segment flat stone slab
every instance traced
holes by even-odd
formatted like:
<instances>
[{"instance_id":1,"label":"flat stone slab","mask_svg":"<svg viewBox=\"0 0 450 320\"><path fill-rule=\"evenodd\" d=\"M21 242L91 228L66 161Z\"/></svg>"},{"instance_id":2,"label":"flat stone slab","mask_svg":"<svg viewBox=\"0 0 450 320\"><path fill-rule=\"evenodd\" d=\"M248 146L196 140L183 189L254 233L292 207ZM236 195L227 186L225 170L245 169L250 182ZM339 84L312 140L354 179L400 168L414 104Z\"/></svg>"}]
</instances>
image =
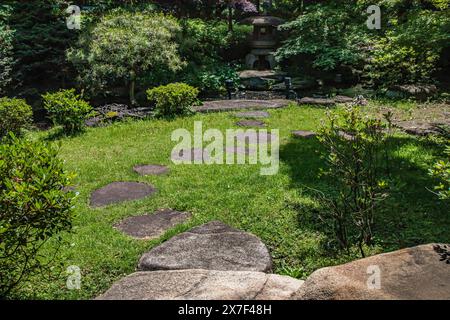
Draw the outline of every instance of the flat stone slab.
<instances>
[{"instance_id":1,"label":"flat stone slab","mask_svg":"<svg viewBox=\"0 0 450 320\"><path fill-rule=\"evenodd\" d=\"M240 133L236 134L236 141L240 143L256 144L265 143L270 143L278 138L278 136L274 134L270 133L262 134L264 133L258 132L256 134Z\"/></svg>"},{"instance_id":2,"label":"flat stone slab","mask_svg":"<svg viewBox=\"0 0 450 320\"><path fill-rule=\"evenodd\" d=\"M270 114L268 112L262 111L250 111L246 112L237 113L236 116L236 117L243 118L269 118Z\"/></svg>"},{"instance_id":3,"label":"flat stone slab","mask_svg":"<svg viewBox=\"0 0 450 320\"><path fill-rule=\"evenodd\" d=\"M178 270L176 271L136 272L116 282L108 291L96 298L96 300L289 300L293 294L301 288L303 281L285 276L258 272L242 271L189 270Z\"/></svg>"},{"instance_id":4,"label":"flat stone slab","mask_svg":"<svg viewBox=\"0 0 450 320\"><path fill-rule=\"evenodd\" d=\"M187 212L181 212L170 209L161 209L152 214L127 218L115 225L115 228L121 231L131 237L138 239L146 240L158 238L170 229L179 224L186 222L191 216L191 214Z\"/></svg>"},{"instance_id":5,"label":"flat stone slab","mask_svg":"<svg viewBox=\"0 0 450 320\"><path fill-rule=\"evenodd\" d=\"M304 97L306 98L303 98L298 101L298 104L303 105L310 105L329 106L333 106L336 104L335 100L332 99L318 98Z\"/></svg>"},{"instance_id":6,"label":"flat stone slab","mask_svg":"<svg viewBox=\"0 0 450 320\"><path fill-rule=\"evenodd\" d=\"M237 126L244 127L257 127L262 128L266 126L267 125L263 122L258 120L241 120L236 123Z\"/></svg>"},{"instance_id":7,"label":"flat stone slab","mask_svg":"<svg viewBox=\"0 0 450 320\"><path fill-rule=\"evenodd\" d=\"M226 154L245 155L253 155L256 153L256 149L248 146L243 147L239 146L236 146L232 147L225 147L224 149L224 153Z\"/></svg>"},{"instance_id":8,"label":"flat stone slab","mask_svg":"<svg viewBox=\"0 0 450 320\"><path fill-rule=\"evenodd\" d=\"M282 99L262 100L243 100L238 99L236 100L227 100L207 101L201 106L193 108L198 112L210 112L229 111L245 109L259 110L272 109L276 109L285 107L294 101Z\"/></svg>"},{"instance_id":9,"label":"flat stone slab","mask_svg":"<svg viewBox=\"0 0 450 320\"><path fill-rule=\"evenodd\" d=\"M152 186L148 184L136 182L114 182L106 186L93 192L91 196L90 203L91 207L100 207L123 202L128 201L140 199L144 198L151 195L156 192L156 189Z\"/></svg>"},{"instance_id":10,"label":"flat stone slab","mask_svg":"<svg viewBox=\"0 0 450 320\"><path fill-rule=\"evenodd\" d=\"M270 272L272 269L272 259L266 246L262 243L260 239L253 235L242 231L237 230L219 221L213 221L178 235L161 244L142 256L138 265L138 270L143 271L167 270L199 269L233 271L247 271Z\"/></svg>"},{"instance_id":11,"label":"flat stone slab","mask_svg":"<svg viewBox=\"0 0 450 320\"><path fill-rule=\"evenodd\" d=\"M135 172L143 176L152 175L160 175L168 173L169 170L168 167L160 165L138 165L133 168Z\"/></svg>"},{"instance_id":12,"label":"flat stone slab","mask_svg":"<svg viewBox=\"0 0 450 320\"><path fill-rule=\"evenodd\" d=\"M410 121L404 121L394 122L395 126L407 133L413 135L419 136L436 135L441 134L446 132L440 127L446 127L450 126L450 119L444 119L443 121L437 122L432 122Z\"/></svg>"},{"instance_id":13,"label":"flat stone slab","mask_svg":"<svg viewBox=\"0 0 450 320\"><path fill-rule=\"evenodd\" d=\"M384 254L377 255L338 266L320 269L313 273L295 295L294 299L321 300L367 300L380 299L421 300L450 299L450 245L440 244L428 244ZM376 279L375 272L379 275L379 283Z\"/></svg>"},{"instance_id":14,"label":"flat stone slab","mask_svg":"<svg viewBox=\"0 0 450 320\"><path fill-rule=\"evenodd\" d=\"M292 134L294 137L303 138L309 139L312 138L316 137L318 135L314 132L310 131L299 130L295 130L297 131L293 131Z\"/></svg>"},{"instance_id":15,"label":"flat stone slab","mask_svg":"<svg viewBox=\"0 0 450 320\"><path fill-rule=\"evenodd\" d=\"M203 151L205 151L204 149L196 148L192 148L188 150L174 150L171 155L171 159L174 161L196 161L205 160L203 161L209 160L209 156L208 154Z\"/></svg>"}]
</instances>

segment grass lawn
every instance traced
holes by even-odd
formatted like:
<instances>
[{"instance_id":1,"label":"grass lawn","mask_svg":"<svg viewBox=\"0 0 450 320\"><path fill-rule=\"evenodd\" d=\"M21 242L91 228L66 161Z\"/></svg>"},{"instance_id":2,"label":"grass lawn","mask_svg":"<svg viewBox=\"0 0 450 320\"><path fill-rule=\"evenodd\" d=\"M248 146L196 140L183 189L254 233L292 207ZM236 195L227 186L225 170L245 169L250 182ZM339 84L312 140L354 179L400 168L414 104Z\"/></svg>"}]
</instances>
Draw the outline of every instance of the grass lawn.
<instances>
[{"instance_id":1,"label":"grass lawn","mask_svg":"<svg viewBox=\"0 0 450 320\"><path fill-rule=\"evenodd\" d=\"M66 162L67 169L77 173L76 186L79 196L76 201L76 216L73 233L64 236L68 244L60 252L64 269L71 265L80 266L82 273L82 290L67 290L65 274L50 281L41 276L34 278L14 293L18 298L59 299L89 299L104 291L116 280L134 271L140 255L169 238L194 226L213 220L220 220L232 226L256 234L268 247L274 260L276 273L304 278L316 269L353 260L359 257L356 251L349 254L336 252L329 247L329 233L319 225L306 207L314 205L311 188L327 190L327 181L316 177L324 162L320 157L320 144L316 139L302 140L291 137L291 130L316 130L326 111L320 108L291 106L285 109L269 111L268 128L280 129L280 172L273 176L260 176L260 165L173 165L170 160L170 153L175 144L170 139L172 131L179 128L193 129L194 121L203 121L203 128L235 129L233 113L202 114L173 120L148 120L120 123L102 128L89 129L82 135L70 138L61 138L61 156ZM388 208L377 216L375 233L377 245L370 250L371 254L429 242L450 242L450 218L448 206L425 189L433 186L434 181L428 177L427 170L443 150L431 140L399 135L396 139L399 148L392 154L393 180L397 182L396 190L385 204ZM114 224L126 217L151 213L160 208L170 208L192 212L194 217L188 223L175 228L158 240L140 241L129 238L113 228ZM113 181L140 181L150 183L159 190L155 195L145 199L93 210L88 206L90 194L95 190ZM142 177L132 171L132 167L138 164L162 164L170 166L169 175ZM49 132L31 133L37 138L45 138Z\"/></svg>"}]
</instances>

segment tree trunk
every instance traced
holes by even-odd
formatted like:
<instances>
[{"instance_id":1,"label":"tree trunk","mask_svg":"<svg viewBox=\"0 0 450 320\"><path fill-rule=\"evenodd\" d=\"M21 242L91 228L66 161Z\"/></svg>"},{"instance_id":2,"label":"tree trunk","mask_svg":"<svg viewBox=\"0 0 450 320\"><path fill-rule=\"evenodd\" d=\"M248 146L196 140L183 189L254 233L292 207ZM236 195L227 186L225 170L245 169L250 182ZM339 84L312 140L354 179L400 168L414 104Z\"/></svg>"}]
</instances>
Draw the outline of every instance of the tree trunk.
<instances>
[{"instance_id":1,"label":"tree trunk","mask_svg":"<svg viewBox=\"0 0 450 320\"><path fill-rule=\"evenodd\" d=\"M233 13L232 6L230 3L228 6L228 30L229 32L233 32Z\"/></svg>"},{"instance_id":2,"label":"tree trunk","mask_svg":"<svg viewBox=\"0 0 450 320\"><path fill-rule=\"evenodd\" d=\"M136 77L136 73L133 71L131 71L130 74L130 81L129 96L131 105L133 106L137 104L135 97L135 91Z\"/></svg>"}]
</instances>

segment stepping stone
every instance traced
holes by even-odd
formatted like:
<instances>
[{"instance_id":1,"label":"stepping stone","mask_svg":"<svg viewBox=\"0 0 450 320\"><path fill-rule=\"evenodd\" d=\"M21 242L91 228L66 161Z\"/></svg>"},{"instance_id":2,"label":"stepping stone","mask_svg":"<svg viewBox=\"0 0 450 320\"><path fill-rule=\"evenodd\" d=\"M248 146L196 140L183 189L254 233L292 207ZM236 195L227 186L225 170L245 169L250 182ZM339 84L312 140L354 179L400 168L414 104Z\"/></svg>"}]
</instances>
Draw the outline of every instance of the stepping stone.
<instances>
[{"instance_id":1,"label":"stepping stone","mask_svg":"<svg viewBox=\"0 0 450 320\"><path fill-rule=\"evenodd\" d=\"M235 124L241 127L257 127L262 128L266 126L267 125L263 122L258 120L243 120L239 121Z\"/></svg>"},{"instance_id":2,"label":"stepping stone","mask_svg":"<svg viewBox=\"0 0 450 320\"><path fill-rule=\"evenodd\" d=\"M197 269L235 271L247 271L270 272L272 269L272 259L266 246L262 243L260 239L253 235L242 231L237 230L219 221L213 221L178 235L161 244L142 256L138 265L138 270L143 271Z\"/></svg>"},{"instance_id":3,"label":"stepping stone","mask_svg":"<svg viewBox=\"0 0 450 320\"><path fill-rule=\"evenodd\" d=\"M310 131L297 130L292 132L293 136L301 138L305 138L308 139L316 137L318 135L314 132Z\"/></svg>"},{"instance_id":4,"label":"stepping stone","mask_svg":"<svg viewBox=\"0 0 450 320\"><path fill-rule=\"evenodd\" d=\"M210 159L208 154L205 155L203 149L196 148L192 148L187 153L186 150L174 150L172 153L171 157L172 161L186 161L190 160L193 162L196 160L206 160Z\"/></svg>"},{"instance_id":5,"label":"stepping stone","mask_svg":"<svg viewBox=\"0 0 450 320\"><path fill-rule=\"evenodd\" d=\"M90 205L93 207L100 207L132 200L142 199L156 192L156 189L152 186L148 184L135 182L115 182L93 192L91 196Z\"/></svg>"},{"instance_id":6,"label":"stepping stone","mask_svg":"<svg viewBox=\"0 0 450 320\"><path fill-rule=\"evenodd\" d=\"M304 281L285 276L258 272L238 271L194 270L178 270L174 271L136 272L118 281L107 291L95 300L289 300L302 286Z\"/></svg>"},{"instance_id":7,"label":"stepping stone","mask_svg":"<svg viewBox=\"0 0 450 320\"><path fill-rule=\"evenodd\" d=\"M331 106L335 105L335 101L332 99L320 98L316 98L307 97L300 99L298 102L298 104L303 105L314 105L327 106Z\"/></svg>"},{"instance_id":8,"label":"stepping stone","mask_svg":"<svg viewBox=\"0 0 450 320\"><path fill-rule=\"evenodd\" d=\"M355 136L349 133L343 131L339 131L338 134L340 137L348 141L352 141L355 140Z\"/></svg>"},{"instance_id":9,"label":"stepping stone","mask_svg":"<svg viewBox=\"0 0 450 320\"><path fill-rule=\"evenodd\" d=\"M143 176L152 175L161 175L166 173L169 171L168 167L160 165L138 165L133 168L135 172Z\"/></svg>"},{"instance_id":10,"label":"stepping stone","mask_svg":"<svg viewBox=\"0 0 450 320\"><path fill-rule=\"evenodd\" d=\"M238 142L252 144L267 143L271 143L271 142L276 140L277 136L277 135L270 133L264 134L257 132L256 135L251 135L244 133L240 133L236 134L236 139Z\"/></svg>"},{"instance_id":11,"label":"stepping stone","mask_svg":"<svg viewBox=\"0 0 450 320\"><path fill-rule=\"evenodd\" d=\"M355 99L350 97L341 95L338 95L334 97L334 101L337 103L341 103L343 104L348 103L352 103L356 100Z\"/></svg>"},{"instance_id":12,"label":"stepping stone","mask_svg":"<svg viewBox=\"0 0 450 320\"><path fill-rule=\"evenodd\" d=\"M248 112L244 112L238 113L237 112L236 117L243 118L269 118L269 113L264 111L250 111Z\"/></svg>"},{"instance_id":13,"label":"stepping stone","mask_svg":"<svg viewBox=\"0 0 450 320\"><path fill-rule=\"evenodd\" d=\"M234 148L232 147L225 147L224 149L224 153L228 154L245 155L252 155L256 153L256 149L255 148L251 148L247 146L245 147L238 146L234 146Z\"/></svg>"},{"instance_id":14,"label":"stepping stone","mask_svg":"<svg viewBox=\"0 0 450 320\"><path fill-rule=\"evenodd\" d=\"M292 101L284 99L259 100L241 99L237 99L235 100L228 100L206 101L202 106L194 107L194 110L198 112L210 112L231 111L245 109L258 110L272 109L276 109L286 107L293 102Z\"/></svg>"},{"instance_id":15,"label":"stepping stone","mask_svg":"<svg viewBox=\"0 0 450 320\"><path fill-rule=\"evenodd\" d=\"M167 231L177 225L186 222L191 216L191 214L186 212L180 212L170 209L162 209L152 214L127 218L114 226L116 228L131 237L144 240L159 238L161 236Z\"/></svg>"}]
</instances>

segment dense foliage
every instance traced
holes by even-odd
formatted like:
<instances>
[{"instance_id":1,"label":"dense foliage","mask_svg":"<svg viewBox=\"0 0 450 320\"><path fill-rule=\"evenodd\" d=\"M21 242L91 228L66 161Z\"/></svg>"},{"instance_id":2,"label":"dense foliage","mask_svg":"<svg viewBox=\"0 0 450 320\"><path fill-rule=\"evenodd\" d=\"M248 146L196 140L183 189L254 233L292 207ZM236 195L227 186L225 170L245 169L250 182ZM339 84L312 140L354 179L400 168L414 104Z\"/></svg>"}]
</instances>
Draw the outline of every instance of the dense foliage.
<instances>
[{"instance_id":1,"label":"dense foliage","mask_svg":"<svg viewBox=\"0 0 450 320\"><path fill-rule=\"evenodd\" d=\"M135 87L148 73L180 70L183 65L178 52L178 47L174 40L176 35L180 30L178 23L171 17L158 14L146 13L118 12L109 14L101 18L100 22L85 30L79 40L77 48L70 50L68 55L69 59L78 69L80 82L86 87L90 89L91 93L100 92L107 94L116 86L122 83L128 83L131 104L135 104Z\"/></svg>"},{"instance_id":2,"label":"dense foliage","mask_svg":"<svg viewBox=\"0 0 450 320\"><path fill-rule=\"evenodd\" d=\"M434 192L438 195L440 199L446 200L450 200L450 145L447 144L445 151L446 159L440 160L434 164L433 168L430 170L429 174L439 180L438 184L434 188Z\"/></svg>"},{"instance_id":3,"label":"dense foliage","mask_svg":"<svg viewBox=\"0 0 450 320\"><path fill-rule=\"evenodd\" d=\"M89 103L81 99L81 97L75 93L75 89L69 90L60 90L59 92L43 94L44 106L47 111L50 118L55 125L61 125L66 133L73 133L81 131L85 127L85 122L93 113L92 108Z\"/></svg>"},{"instance_id":4,"label":"dense foliage","mask_svg":"<svg viewBox=\"0 0 450 320\"><path fill-rule=\"evenodd\" d=\"M365 80L367 84L386 87L392 84L427 82L433 82L434 74L439 68L439 62L450 47L450 22L449 1L408 1L404 0L392 1L334 1L305 5L305 11L297 19L280 27L290 34L277 53L278 59L303 70L311 65L317 70L334 71L344 68L349 69L357 80ZM365 13L369 5L379 5L381 9L381 30L371 30L365 25L368 17Z\"/></svg>"},{"instance_id":5,"label":"dense foliage","mask_svg":"<svg viewBox=\"0 0 450 320\"><path fill-rule=\"evenodd\" d=\"M28 105L25 100L21 99L12 99L5 97L0 98L0 139L5 136L10 132L16 135L20 135L22 130L30 126L32 121L32 111L31 106Z\"/></svg>"},{"instance_id":6,"label":"dense foliage","mask_svg":"<svg viewBox=\"0 0 450 320\"><path fill-rule=\"evenodd\" d=\"M154 88L147 91L148 99L155 104L156 115L159 116L171 117L171 116L187 114L192 112L191 108L197 100L198 93L198 89L195 88L183 83L174 83L167 85Z\"/></svg>"},{"instance_id":7,"label":"dense foliage","mask_svg":"<svg viewBox=\"0 0 450 320\"><path fill-rule=\"evenodd\" d=\"M52 238L61 232L70 230L73 214L72 202L73 194L64 190L70 183L72 177L63 168L63 161L58 158L58 150L54 147L41 142L33 142L12 137L0 146L0 298L4 296L12 289L24 281L31 275L44 269L48 265L50 256L42 257L40 253L44 244Z\"/></svg>"}]
</instances>

